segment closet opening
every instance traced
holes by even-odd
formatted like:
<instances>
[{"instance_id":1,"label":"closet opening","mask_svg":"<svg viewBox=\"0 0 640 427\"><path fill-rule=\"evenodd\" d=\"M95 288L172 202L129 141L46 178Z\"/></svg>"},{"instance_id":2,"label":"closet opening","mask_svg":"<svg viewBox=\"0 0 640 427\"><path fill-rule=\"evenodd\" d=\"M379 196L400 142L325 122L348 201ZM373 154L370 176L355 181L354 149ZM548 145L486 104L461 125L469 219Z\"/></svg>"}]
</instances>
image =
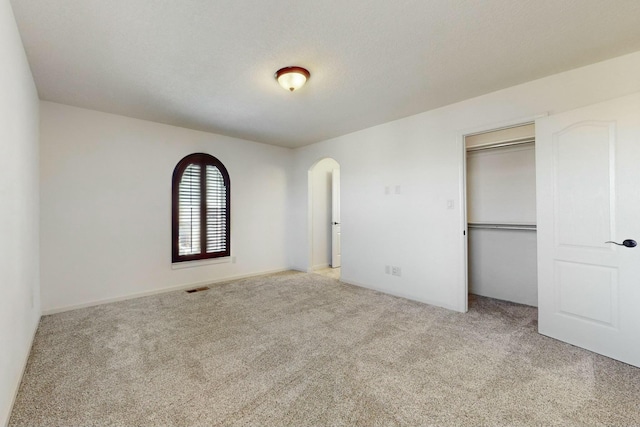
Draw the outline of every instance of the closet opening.
<instances>
[{"instance_id":1,"label":"closet opening","mask_svg":"<svg viewBox=\"0 0 640 427\"><path fill-rule=\"evenodd\" d=\"M467 298L477 295L538 307L537 264L535 144L535 124L529 123L521 125L464 136L465 151L466 219L466 258Z\"/></svg>"}]
</instances>

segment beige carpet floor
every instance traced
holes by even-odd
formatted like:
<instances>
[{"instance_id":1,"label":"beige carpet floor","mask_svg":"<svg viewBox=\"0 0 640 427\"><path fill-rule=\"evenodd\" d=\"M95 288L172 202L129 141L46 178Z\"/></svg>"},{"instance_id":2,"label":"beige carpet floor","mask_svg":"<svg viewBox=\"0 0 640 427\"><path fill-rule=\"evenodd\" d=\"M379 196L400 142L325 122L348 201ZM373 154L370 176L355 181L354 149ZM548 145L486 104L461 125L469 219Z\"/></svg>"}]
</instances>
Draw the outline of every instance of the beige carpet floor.
<instances>
[{"instance_id":1,"label":"beige carpet floor","mask_svg":"<svg viewBox=\"0 0 640 427\"><path fill-rule=\"evenodd\" d=\"M477 297L471 300L469 313L461 314L343 284L321 275L289 272L211 286L210 290L197 293L174 292L43 317L10 421L10 426L285 426L329 425L382 426L574 425L613 426L640 425L640 370L581 349L536 334L536 308Z\"/></svg>"},{"instance_id":2,"label":"beige carpet floor","mask_svg":"<svg viewBox=\"0 0 640 427\"><path fill-rule=\"evenodd\" d=\"M339 267L335 268L329 267L330 268L325 268L313 271L314 274L318 274L334 279L339 280L340 278L341 272L341 268Z\"/></svg>"}]
</instances>

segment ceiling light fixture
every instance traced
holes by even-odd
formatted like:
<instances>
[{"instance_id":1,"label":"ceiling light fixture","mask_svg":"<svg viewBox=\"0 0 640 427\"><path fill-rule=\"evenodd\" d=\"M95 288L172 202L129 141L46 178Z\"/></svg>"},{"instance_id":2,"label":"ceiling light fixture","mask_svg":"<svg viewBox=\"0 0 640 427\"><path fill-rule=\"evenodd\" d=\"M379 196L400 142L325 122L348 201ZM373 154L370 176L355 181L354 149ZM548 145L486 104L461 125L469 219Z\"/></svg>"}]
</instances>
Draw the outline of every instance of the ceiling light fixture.
<instances>
[{"instance_id":1,"label":"ceiling light fixture","mask_svg":"<svg viewBox=\"0 0 640 427\"><path fill-rule=\"evenodd\" d=\"M275 77L280 85L285 89L292 92L297 89L303 86L310 77L309 71L304 68L296 66L289 66L291 67L286 67L279 70L275 73Z\"/></svg>"}]
</instances>

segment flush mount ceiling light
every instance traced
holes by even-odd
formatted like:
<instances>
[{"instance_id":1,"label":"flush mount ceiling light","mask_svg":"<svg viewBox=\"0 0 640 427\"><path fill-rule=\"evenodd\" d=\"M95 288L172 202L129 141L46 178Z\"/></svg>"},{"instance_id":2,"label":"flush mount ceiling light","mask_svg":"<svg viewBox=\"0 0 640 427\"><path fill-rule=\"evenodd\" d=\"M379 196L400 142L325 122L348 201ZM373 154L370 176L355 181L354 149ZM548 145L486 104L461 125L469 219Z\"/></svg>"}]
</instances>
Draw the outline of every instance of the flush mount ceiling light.
<instances>
[{"instance_id":1,"label":"flush mount ceiling light","mask_svg":"<svg viewBox=\"0 0 640 427\"><path fill-rule=\"evenodd\" d=\"M285 89L292 92L297 89L303 86L310 77L309 71L304 68L296 66L289 66L291 67L286 67L279 70L275 73L275 77L280 85Z\"/></svg>"}]
</instances>

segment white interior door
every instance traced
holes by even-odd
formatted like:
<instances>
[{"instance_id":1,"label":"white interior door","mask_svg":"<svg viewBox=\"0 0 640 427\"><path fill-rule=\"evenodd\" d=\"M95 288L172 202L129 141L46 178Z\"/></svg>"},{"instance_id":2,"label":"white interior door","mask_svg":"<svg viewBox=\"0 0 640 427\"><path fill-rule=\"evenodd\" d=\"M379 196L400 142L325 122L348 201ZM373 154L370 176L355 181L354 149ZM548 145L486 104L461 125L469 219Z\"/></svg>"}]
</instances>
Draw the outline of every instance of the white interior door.
<instances>
[{"instance_id":1,"label":"white interior door","mask_svg":"<svg viewBox=\"0 0 640 427\"><path fill-rule=\"evenodd\" d=\"M536 120L536 143L538 254L539 328L540 333L640 367L640 248L619 246L606 241L622 242L627 239L640 240L640 93Z\"/></svg>"},{"instance_id":2,"label":"white interior door","mask_svg":"<svg viewBox=\"0 0 640 427\"><path fill-rule=\"evenodd\" d=\"M336 268L341 266L341 244L340 240L341 236L340 223L340 169L332 169L332 220L331 224L332 230L332 260L331 267Z\"/></svg>"}]
</instances>

